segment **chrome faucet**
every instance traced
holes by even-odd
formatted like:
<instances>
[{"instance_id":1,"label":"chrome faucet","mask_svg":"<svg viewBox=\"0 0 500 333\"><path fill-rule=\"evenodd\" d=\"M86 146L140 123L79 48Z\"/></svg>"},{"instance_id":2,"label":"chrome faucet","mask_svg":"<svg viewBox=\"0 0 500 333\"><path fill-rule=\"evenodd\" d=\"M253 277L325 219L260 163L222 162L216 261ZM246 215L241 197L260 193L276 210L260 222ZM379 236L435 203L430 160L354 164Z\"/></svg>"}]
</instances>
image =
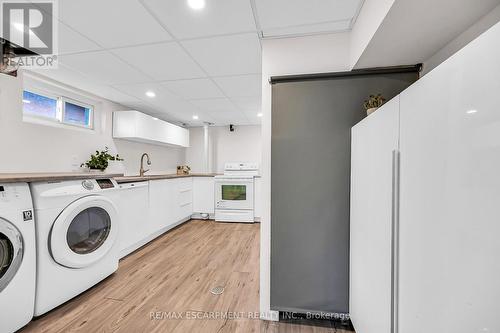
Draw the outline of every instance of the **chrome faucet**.
<instances>
[{"instance_id":1,"label":"chrome faucet","mask_svg":"<svg viewBox=\"0 0 500 333\"><path fill-rule=\"evenodd\" d=\"M147 165L151 165L151 163L149 155L146 153L144 153L141 157L140 177L143 177L145 173L149 171L149 169L144 169L144 157L147 157Z\"/></svg>"}]
</instances>

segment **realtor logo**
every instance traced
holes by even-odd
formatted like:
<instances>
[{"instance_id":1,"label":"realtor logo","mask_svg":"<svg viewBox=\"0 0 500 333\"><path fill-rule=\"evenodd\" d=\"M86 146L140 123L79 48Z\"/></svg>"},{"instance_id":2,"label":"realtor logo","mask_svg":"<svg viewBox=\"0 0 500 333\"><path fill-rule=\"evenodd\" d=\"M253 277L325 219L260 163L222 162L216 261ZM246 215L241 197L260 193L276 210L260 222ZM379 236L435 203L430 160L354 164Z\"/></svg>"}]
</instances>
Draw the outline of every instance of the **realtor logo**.
<instances>
[{"instance_id":1,"label":"realtor logo","mask_svg":"<svg viewBox=\"0 0 500 333\"><path fill-rule=\"evenodd\" d=\"M11 42L40 54L53 54L53 10L54 4L51 2L29 3L2 1L2 25L3 37Z\"/></svg>"},{"instance_id":2,"label":"realtor logo","mask_svg":"<svg viewBox=\"0 0 500 333\"><path fill-rule=\"evenodd\" d=\"M2 58L5 66L29 67L44 68L55 68L55 63L57 51L57 30L58 26L57 13L57 5L56 0L0 0L0 15L1 19L0 28L0 36L4 43L9 43L10 54L15 55L16 60L12 55L8 60L4 55Z\"/></svg>"}]
</instances>

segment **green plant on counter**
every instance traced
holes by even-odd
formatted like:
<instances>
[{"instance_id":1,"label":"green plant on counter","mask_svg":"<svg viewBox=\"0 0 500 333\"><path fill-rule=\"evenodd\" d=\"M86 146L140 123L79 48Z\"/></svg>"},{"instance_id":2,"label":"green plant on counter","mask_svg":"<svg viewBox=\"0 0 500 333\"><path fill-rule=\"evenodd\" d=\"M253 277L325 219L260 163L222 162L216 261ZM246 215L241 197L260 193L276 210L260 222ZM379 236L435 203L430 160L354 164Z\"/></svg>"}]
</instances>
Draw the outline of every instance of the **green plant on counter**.
<instances>
[{"instance_id":1,"label":"green plant on counter","mask_svg":"<svg viewBox=\"0 0 500 333\"><path fill-rule=\"evenodd\" d=\"M376 108L381 107L384 102L385 102L385 98L380 94L376 95L370 95L368 100L365 101L363 107L367 110L372 108Z\"/></svg>"},{"instance_id":2,"label":"green plant on counter","mask_svg":"<svg viewBox=\"0 0 500 333\"><path fill-rule=\"evenodd\" d=\"M90 159L86 162L81 164L81 167L86 167L90 169L99 170L103 171L108 167L109 161L123 161L123 159L117 154L118 155L113 155L109 154L109 148L105 146L105 150L101 151L96 151L96 153L91 155Z\"/></svg>"}]
</instances>

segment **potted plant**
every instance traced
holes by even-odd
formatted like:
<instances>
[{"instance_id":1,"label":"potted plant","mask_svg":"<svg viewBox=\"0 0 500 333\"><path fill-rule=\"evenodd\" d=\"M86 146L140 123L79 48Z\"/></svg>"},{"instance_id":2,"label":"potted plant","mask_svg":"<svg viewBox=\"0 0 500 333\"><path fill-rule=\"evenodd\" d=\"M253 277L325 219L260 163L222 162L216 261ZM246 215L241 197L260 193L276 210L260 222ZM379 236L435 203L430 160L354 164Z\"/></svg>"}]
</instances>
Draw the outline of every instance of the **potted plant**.
<instances>
[{"instance_id":1,"label":"potted plant","mask_svg":"<svg viewBox=\"0 0 500 333\"><path fill-rule=\"evenodd\" d=\"M123 172L123 167L120 163L124 160L118 155L111 155L109 152L109 148L105 146L105 150L99 151L96 150L95 154L91 154L90 159L84 163L82 163L81 167L85 167L93 171L98 170L104 172L107 168L109 172Z\"/></svg>"},{"instance_id":2,"label":"potted plant","mask_svg":"<svg viewBox=\"0 0 500 333\"><path fill-rule=\"evenodd\" d=\"M377 110L385 102L385 98L380 94L376 95L370 95L368 101L367 99L364 103L364 108L366 109L367 115L369 115Z\"/></svg>"}]
</instances>

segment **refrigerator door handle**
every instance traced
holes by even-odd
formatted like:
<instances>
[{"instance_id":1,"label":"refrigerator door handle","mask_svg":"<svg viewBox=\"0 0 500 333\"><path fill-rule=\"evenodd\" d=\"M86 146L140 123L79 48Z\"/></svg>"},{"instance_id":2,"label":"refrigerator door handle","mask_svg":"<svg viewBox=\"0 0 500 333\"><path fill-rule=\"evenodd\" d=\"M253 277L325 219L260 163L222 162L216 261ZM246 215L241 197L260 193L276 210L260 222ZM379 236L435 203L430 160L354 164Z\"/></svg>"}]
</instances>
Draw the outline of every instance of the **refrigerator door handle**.
<instances>
[{"instance_id":1,"label":"refrigerator door handle","mask_svg":"<svg viewBox=\"0 0 500 333\"><path fill-rule=\"evenodd\" d=\"M398 293L399 289L399 223L400 174L400 154L399 150L392 150L392 203L391 226L391 333L398 333L398 301L399 297Z\"/></svg>"}]
</instances>

